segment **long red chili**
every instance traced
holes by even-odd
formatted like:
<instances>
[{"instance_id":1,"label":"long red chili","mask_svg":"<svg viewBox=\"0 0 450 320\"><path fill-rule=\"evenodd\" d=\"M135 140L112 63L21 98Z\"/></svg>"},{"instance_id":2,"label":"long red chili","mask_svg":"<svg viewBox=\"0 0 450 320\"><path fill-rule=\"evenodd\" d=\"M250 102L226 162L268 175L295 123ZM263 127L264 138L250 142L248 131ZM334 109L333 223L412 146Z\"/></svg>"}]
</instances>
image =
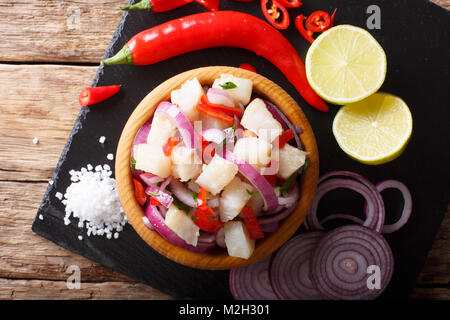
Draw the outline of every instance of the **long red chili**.
<instances>
[{"instance_id":1,"label":"long red chili","mask_svg":"<svg viewBox=\"0 0 450 320\"><path fill-rule=\"evenodd\" d=\"M265 58L277 67L310 105L321 111L328 111L328 106L313 90L307 81L304 63L297 51L292 45L280 32L264 21L254 16L240 12L228 11L216 11L196 14L173 20L143 31L132 37L124 47L114 56L102 61L103 65L125 64L144 65L153 64L184 53L215 47L237 47L252 51Z\"/></svg>"},{"instance_id":2,"label":"long red chili","mask_svg":"<svg viewBox=\"0 0 450 320\"><path fill-rule=\"evenodd\" d=\"M130 5L120 7L121 10L145 10L155 12L164 12L169 11L182 6L193 2L193 0L141 0L140 2Z\"/></svg>"}]
</instances>

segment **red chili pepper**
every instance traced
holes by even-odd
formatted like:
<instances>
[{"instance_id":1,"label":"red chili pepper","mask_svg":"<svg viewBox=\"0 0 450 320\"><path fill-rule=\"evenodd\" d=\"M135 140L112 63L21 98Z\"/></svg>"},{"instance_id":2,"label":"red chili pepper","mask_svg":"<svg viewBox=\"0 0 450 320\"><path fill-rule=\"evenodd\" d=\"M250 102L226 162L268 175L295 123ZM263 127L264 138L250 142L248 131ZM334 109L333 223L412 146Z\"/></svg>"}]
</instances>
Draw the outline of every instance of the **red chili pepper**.
<instances>
[{"instance_id":1,"label":"red chili pepper","mask_svg":"<svg viewBox=\"0 0 450 320\"><path fill-rule=\"evenodd\" d=\"M252 2L256 0L236 0L234 1L241 2Z\"/></svg>"},{"instance_id":2,"label":"red chili pepper","mask_svg":"<svg viewBox=\"0 0 450 320\"><path fill-rule=\"evenodd\" d=\"M196 132L201 142L202 152L202 161L206 163L205 159L207 156L210 160L211 159L214 157L215 153L215 149L210 147L211 143L205 139L204 139L202 135ZM210 148L210 150L209 154L205 154L206 151L209 146Z\"/></svg>"},{"instance_id":3,"label":"red chili pepper","mask_svg":"<svg viewBox=\"0 0 450 320\"><path fill-rule=\"evenodd\" d=\"M313 32L322 32L330 28L331 24L331 18L329 14L329 13L320 10L311 14L307 19L305 23L305 27L309 30Z\"/></svg>"},{"instance_id":4,"label":"red chili pepper","mask_svg":"<svg viewBox=\"0 0 450 320\"><path fill-rule=\"evenodd\" d=\"M245 206L242 211L243 216L245 224L249 233L251 239L260 239L264 237L264 233L253 211L252 207L248 206Z\"/></svg>"},{"instance_id":5,"label":"red chili pepper","mask_svg":"<svg viewBox=\"0 0 450 320\"><path fill-rule=\"evenodd\" d=\"M241 69L243 69L257 73L257 72L253 65L252 65L248 63L242 63L240 66Z\"/></svg>"},{"instance_id":6,"label":"red chili pepper","mask_svg":"<svg viewBox=\"0 0 450 320\"><path fill-rule=\"evenodd\" d=\"M120 7L121 10L125 10L129 11L134 10L145 10L155 12L164 12L169 11L182 6L193 2L193 0L143 0L139 2L131 5L129 5Z\"/></svg>"},{"instance_id":7,"label":"red chili pepper","mask_svg":"<svg viewBox=\"0 0 450 320\"><path fill-rule=\"evenodd\" d=\"M134 179L133 178L135 198L142 207L144 205L147 199L147 194L146 196L145 190L141 183L138 180Z\"/></svg>"},{"instance_id":8,"label":"red chili pepper","mask_svg":"<svg viewBox=\"0 0 450 320\"><path fill-rule=\"evenodd\" d=\"M275 0L261 0L261 7L262 11L266 18L275 28L280 29L285 29L289 26L290 22L289 15L285 7L279 3Z\"/></svg>"},{"instance_id":9,"label":"red chili pepper","mask_svg":"<svg viewBox=\"0 0 450 320\"><path fill-rule=\"evenodd\" d=\"M202 104L198 104L196 107L197 111L198 111L206 115L222 121L230 125L234 125L234 118L221 111L214 108L209 107L208 105Z\"/></svg>"},{"instance_id":10,"label":"red chili pepper","mask_svg":"<svg viewBox=\"0 0 450 320\"><path fill-rule=\"evenodd\" d=\"M294 133L292 129L287 129L289 130L286 130L279 136L278 141L278 148L280 149L284 147L290 140L294 138Z\"/></svg>"},{"instance_id":11,"label":"red chili pepper","mask_svg":"<svg viewBox=\"0 0 450 320\"><path fill-rule=\"evenodd\" d=\"M242 113L243 112L241 108L237 107L231 107L224 105L218 104L214 104L208 101L207 97L206 96L202 96L200 100L201 104L203 104L213 109L215 109L224 112L228 114L240 116Z\"/></svg>"},{"instance_id":12,"label":"red chili pepper","mask_svg":"<svg viewBox=\"0 0 450 320\"><path fill-rule=\"evenodd\" d=\"M307 30L304 25L304 21L307 19L305 15L300 14L300 15L296 17L294 22L295 24L295 26L299 32L303 37L305 39L312 44L314 40L313 36L313 32L311 30Z\"/></svg>"},{"instance_id":13,"label":"red chili pepper","mask_svg":"<svg viewBox=\"0 0 450 320\"><path fill-rule=\"evenodd\" d=\"M206 8L207 10L212 11L218 11L219 9L219 0L193 0L196 2Z\"/></svg>"},{"instance_id":14,"label":"red chili pepper","mask_svg":"<svg viewBox=\"0 0 450 320\"><path fill-rule=\"evenodd\" d=\"M154 206L162 206L162 204L156 199L152 197L150 197L150 204Z\"/></svg>"},{"instance_id":15,"label":"red chili pepper","mask_svg":"<svg viewBox=\"0 0 450 320\"><path fill-rule=\"evenodd\" d=\"M173 20L143 31L133 36L121 50L114 56L103 61L103 65L123 64L146 65L153 64L184 53L215 47L236 47L249 50L265 58L277 67L310 105L321 111L328 111L328 105L316 94L307 81L304 63L296 49L281 33L264 21L254 16L245 13L233 11L220 11L216 12L208 12L196 14Z\"/></svg>"},{"instance_id":16,"label":"red chili pepper","mask_svg":"<svg viewBox=\"0 0 450 320\"><path fill-rule=\"evenodd\" d=\"M206 206L207 206L207 192L204 188L200 187L200 188L197 199L197 208L202 208Z\"/></svg>"},{"instance_id":17,"label":"red chili pepper","mask_svg":"<svg viewBox=\"0 0 450 320\"><path fill-rule=\"evenodd\" d=\"M177 138L173 137L169 137L167 141L163 146L163 151L165 155L165 156L170 157L173 149L179 142L179 141Z\"/></svg>"},{"instance_id":18,"label":"red chili pepper","mask_svg":"<svg viewBox=\"0 0 450 320\"><path fill-rule=\"evenodd\" d=\"M99 103L108 99L117 93L120 89L120 85L112 85L110 86L105 86L86 88L81 91L79 98L79 104L82 106L86 106Z\"/></svg>"},{"instance_id":19,"label":"red chili pepper","mask_svg":"<svg viewBox=\"0 0 450 320\"><path fill-rule=\"evenodd\" d=\"M277 0L280 4L287 8L295 8L300 7L303 3L299 0Z\"/></svg>"},{"instance_id":20,"label":"red chili pepper","mask_svg":"<svg viewBox=\"0 0 450 320\"><path fill-rule=\"evenodd\" d=\"M214 212L209 206L205 205L197 210L194 214L194 217L197 218L194 222L200 229L209 232L215 232L217 231L223 226L223 222L222 222L218 220L211 219L209 218L215 217L215 213Z\"/></svg>"}]
</instances>

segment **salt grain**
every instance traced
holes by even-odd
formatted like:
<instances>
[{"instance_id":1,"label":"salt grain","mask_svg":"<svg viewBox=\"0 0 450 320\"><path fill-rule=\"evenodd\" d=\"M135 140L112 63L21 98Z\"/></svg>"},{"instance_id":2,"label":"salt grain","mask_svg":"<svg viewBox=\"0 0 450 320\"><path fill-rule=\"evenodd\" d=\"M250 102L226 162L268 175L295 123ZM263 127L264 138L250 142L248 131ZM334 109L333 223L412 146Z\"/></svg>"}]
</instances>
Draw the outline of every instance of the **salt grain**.
<instances>
[{"instance_id":1,"label":"salt grain","mask_svg":"<svg viewBox=\"0 0 450 320\"><path fill-rule=\"evenodd\" d=\"M38 144L39 142L39 140L36 136L33 140L33 144Z\"/></svg>"},{"instance_id":2,"label":"salt grain","mask_svg":"<svg viewBox=\"0 0 450 320\"><path fill-rule=\"evenodd\" d=\"M63 194L59 192L56 192L55 197L59 199L60 200L64 199L63 198Z\"/></svg>"},{"instance_id":3,"label":"salt grain","mask_svg":"<svg viewBox=\"0 0 450 320\"><path fill-rule=\"evenodd\" d=\"M107 159L112 161L114 159L114 155L111 153L110 152L107 156Z\"/></svg>"},{"instance_id":4,"label":"salt grain","mask_svg":"<svg viewBox=\"0 0 450 320\"><path fill-rule=\"evenodd\" d=\"M49 180L48 182L51 186L52 184L53 186L54 182L53 180Z\"/></svg>"},{"instance_id":5,"label":"salt grain","mask_svg":"<svg viewBox=\"0 0 450 320\"><path fill-rule=\"evenodd\" d=\"M104 143L106 139L106 137L105 136L101 136L99 139L99 141L101 144L105 144Z\"/></svg>"},{"instance_id":6,"label":"salt grain","mask_svg":"<svg viewBox=\"0 0 450 320\"><path fill-rule=\"evenodd\" d=\"M113 229L115 239L119 238L119 233L127 221L126 217L120 203L116 187L116 179L109 177L113 174L109 165L98 165L94 167L89 164L87 168L83 168L79 171L71 170L70 172L72 183L67 189L62 202L65 206L65 215L64 222L66 225L70 224L69 217L79 218L78 227L87 229L87 236L95 235L104 236L111 240Z\"/></svg>"},{"instance_id":7,"label":"salt grain","mask_svg":"<svg viewBox=\"0 0 450 320\"><path fill-rule=\"evenodd\" d=\"M81 235L79 235L78 238L78 240L81 240L79 241L83 240L83 236Z\"/></svg>"},{"instance_id":8,"label":"salt grain","mask_svg":"<svg viewBox=\"0 0 450 320\"><path fill-rule=\"evenodd\" d=\"M45 219L44 218L42 214L39 214L38 218L41 220Z\"/></svg>"}]
</instances>

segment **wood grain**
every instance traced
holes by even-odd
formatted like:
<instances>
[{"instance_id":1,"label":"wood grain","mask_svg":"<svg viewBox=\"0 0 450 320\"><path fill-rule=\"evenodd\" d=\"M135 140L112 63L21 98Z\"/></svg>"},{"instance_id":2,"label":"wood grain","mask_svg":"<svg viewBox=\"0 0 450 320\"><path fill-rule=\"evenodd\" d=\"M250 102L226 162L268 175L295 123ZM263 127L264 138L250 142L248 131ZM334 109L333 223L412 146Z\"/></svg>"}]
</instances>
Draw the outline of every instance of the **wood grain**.
<instances>
[{"instance_id":1,"label":"wood grain","mask_svg":"<svg viewBox=\"0 0 450 320\"><path fill-rule=\"evenodd\" d=\"M127 0L105 0L101 1L75 0L58 1L42 0L2 0L0 4L0 61L18 63L14 65L0 64L0 282L0 299L165 299L170 297L104 267L66 250L30 232L31 224L53 171L79 110L77 99L80 88L90 85L96 70L94 66L60 66L53 63L97 63L102 57L122 13L117 8ZM450 215L448 211L412 296L417 299L450 299ZM82 279L81 290L66 290L67 267L74 264L80 266ZM450 0L434 0L439 5L450 10ZM30 62L48 62L54 65L21 65ZM31 142L36 136L41 140L36 146ZM79 8L80 19L76 20Z\"/></svg>"},{"instance_id":2,"label":"wood grain","mask_svg":"<svg viewBox=\"0 0 450 320\"><path fill-rule=\"evenodd\" d=\"M256 73L238 68L219 66L212 66L195 69L181 73L165 81L149 93L139 104L129 118L122 132L116 152L115 172L117 187L121 202L128 219L142 239L154 249L166 257L184 265L196 268L214 270L223 270L243 266L258 261L271 254L289 239L301 225L310 207L314 197L319 171L319 165L318 152L315 137L311 127L303 112L296 102L280 87L268 79ZM266 98L281 108L284 113L294 125L303 127L303 132L301 136L303 146L309 153L310 164L308 170L302 175L300 188L303 192L298 205L295 211L282 221L277 231L257 241L254 252L249 259L245 259L229 256L225 250L215 251L211 253L194 253L174 245L166 240L156 232L148 229L142 222L144 211L135 198L132 183L131 171L129 166L132 144L138 131L154 112L160 102L168 100L170 92L178 88L186 81L195 78L203 85L210 85L222 74L230 74L252 80L254 93L263 98Z\"/></svg>"}]
</instances>

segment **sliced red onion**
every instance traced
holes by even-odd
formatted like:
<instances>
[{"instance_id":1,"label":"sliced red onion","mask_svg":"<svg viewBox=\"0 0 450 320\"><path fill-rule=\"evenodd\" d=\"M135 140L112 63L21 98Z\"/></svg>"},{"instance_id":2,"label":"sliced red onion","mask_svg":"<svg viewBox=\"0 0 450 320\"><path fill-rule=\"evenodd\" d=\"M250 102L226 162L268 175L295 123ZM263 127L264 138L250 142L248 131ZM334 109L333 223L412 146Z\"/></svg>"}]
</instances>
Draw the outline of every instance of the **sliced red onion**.
<instances>
[{"instance_id":1,"label":"sliced red onion","mask_svg":"<svg viewBox=\"0 0 450 320\"><path fill-rule=\"evenodd\" d=\"M298 235L292 238L287 242L273 255L269 274L273 290L279 299L288 300L318 300L323 299L311 280L311 262L316 248L319 242L323 237L325 232L316 231L314 232L309 232Z\"/></svg>"},{"instance_id":2,"label":"sliced red onion","mask_svg":"<svg viewBox=\"0 0 450 320\"><path fill-rule=\"evenodd\" d=\"M155 230L155 229L146 216L143 216L142 219L143 222L146 227L153 231Z\"/></svg>"},{"instance_id":3,"label":"sliced red onion","mask_svg":"<svg viewBox=\"0 0 450 320\"><path fill-rule=\"evenodd\" d=\"M409 219L411 215L412 209L412 199L411 194L408 188L402 182L395 180L386 180L376 185L377 189L380 193L386 189L392 188L398 190L402 193L404 204L400 219L393 224L387 225L385 224L382 229L382 233L386 234L391 233L396 231L405 225Z\"/></svg>"},{"instance_id":4,"label":"sliced red onion","mask_svg":"<svg viewBox=\"0 0 450 320\"><path fill-rule=\"evenodd\" d=\"M320 177L318 183L319 183L314 200L309 213L306 218L307 224L311 229L324 229L322 225L318 220L317 213L318 204L323 196L330 191L339 188L346 188L351 189L361 194L366 200L367 207L365 211L366 218L363 225L380 233L384 223L385 212L383 199L377 189L370 181L358 174L347 171L332 171ZM345 177L345 179L341 178L335 178L338 177Z\"/></svg>"},{"instance_id":5,"label":"sliced red onion","mask_svg":"<svg viewBox=\"0 0 450 320\"><path fill-rule=\"evenodd\" d=\"M200 234L198 238L198 242L207 243L215 243L216 241L216 233L207 232L200 230Z\"/></svg>"},{"instance_id":6,"label":"sliced red onion","mask_svg":"<svg viewBox=\"0 0 450 320\"><path fill-rule=\"evenodd\" d=\"M224 130L221 130L217 128L209 128L204 130L203 130L201 134L205 140L206 140L209 142L213 142L217 144L219 144L223 142L226 137L226 134Z\"/></svg>"},{"instance_id":7,"label":"sliced red onion","mask_svg":"<svg viewBox=\"0 0 450 320\"><path fill-rule=\"evenodd\" d=\"M229 275L229 285L232 296L237 300L278 300L272 289L269 278L269 272L270 256L264 259L246 266L237 268L231 269Z\"/></svg>"},{"instance_id":8,"label":"sliced red onion","mask_svg":"<svg viewBox=\"0 0 450 320\"><path fill-rule=\"evenodd\" d=\"M220 197L216 197L209 199L207 202L208 206L212 208L216 208L219 207L220 203Z\"/></svg>"},{"instance_id":9,"label":"sliced red onion","mask_svg":"<svg viewBox=\"0 0 450 320\"><path fill-rule=\"evenodd\" d=\"M145 193L154 198L162 204L165 208L169 208L169 207L172 203L174 199L173 198L170 194L162 190L158 187L154 185L150 185L146 188Z\"/></svg>"},{"instance_id":10,"label":"sliced red onion","mask_svg":"<svg viewBox=\"0 0 450 320\"><path fill-rule=\"evenodd\" d=\"M248 181L252 183L254 186L260 193L263 198L265 204L263 209L266 211L272 211L278 207L278 200L273 188L261 174L252 166L245 161L239 158L234 154L226 149L225 154L225 159L232 162L237 165L239 172L246 177Z\"/></svg>"},{"instance_id":11,"label":"sliced red onion","mask_svg":"<svg viewBox=\"0 0 450 320\"><path fill-rule=\"evenodd\" d=\"M262 223L261 228L264 233L272 233L277 231L279 227L279 223L278 221L267 224L263 224Z\"/></svg>"},{"instance_id":12,"label":"sliced red onion","mask_svg":"<svg viewBox=\"0 0 450 320\"><path fill-rule=\"evenodd\" d=\"M294 137L296 144L299 149L303 150L303 147L300 140L299 136L298 136L296 128L284 114L280 109L270 102L266 100L265 103L269 111L275 119L276 120L282 125L283 130L286 130L291 129L294 133Z\"/></svg>"},{"instance_id":13,"label":"sliced red onion","mask_svg":"<svg viewBox=\"0 0 450 320\"><path fill-rule=\"evenodd\" d=\"M294 206L298 201L300 197L300 192L297 184L296 184L293 190L289 192L287 196L285 197L281 197L283 196L278 197L278 201L279 205L285 206L287 208Z\"/></svg>"},{"instance_id":14,"label":"sliced red onion","mask_svg":"<svg viewBox=\"0 0 450 320\"><path fill-rule=\"evenodd\" d=\"M198 137L195 133L192 125L188 119L178 107L170 102L164 101L159 104L155 112L155 113L163 113L175 124L179 131L184 143L187 147L192 148L197 150L201 147L201 143L198 139Z\"/></svg>"},{"instance_id":15,"label":"sliced red onion","mask_svg":"<svg viewBox=\"0 0 450 320\"><path fill-rule=\"evenodd\" d=\"M164 181L164 179L158 176L151 173L148 173L144 172L139 175L140 180L146 184L147 186L154 185L155 185L160 182Z\"/></svg>"},{"instance_id":16,"label":"sliced red onion","mask_svg":"<svg viewBox=\"0 0 450 320\"><path fill-rule=\"evenodd\" d=\"M170 176L164 180L161 184L159 188L159 190L164 191L170 183L171 179L172 181L172 176Z\"/></svg>"},{"instance_id":17,"label":"sliced red onion","mask_svg":"<svg viewBox=\"0 0 450 320\"><path fill-rule=\"evenodd\" d=\"M198 243L195 247L187 243L182 239L172 230L166 225L160 213L155 206L148 204L145 210L145 215L156 231L165 239L175 245L184 249L188 250L192 252L201 253L205 253L211 251L215 247L215 243Z\"/></svg>"},{"instance_id":18,"label":"sliced red onion","mask_svg":"<svg viewBox=\"0 0 450 320\"><path fill-rule=\"evenodd\" d=\"M364 221L359 218L352 215L346 214L334 214L327 216L321 220L320 219L320 224L323 225L327 222L334 220L339 220L339 219L351 221L356 223L360 225L363 225Z\"/></svg>"},{"instance_id":19,"label":"sliced red onion","mask_svg":"<svg viewBox=\"0 0 450 320\"><path fill-rule=\"evenodd\" d=\"M190 207L194 208L196 207L196 203L193 198L191 193L184 184L176 179L172 179L170 182L170 187L172 192L175 197L183 203Z\"/></svg>"},{"instance_id":20,"label":"sliced red onion","mask_svg":"<svg viewBox=\"0 0 450 320\"><path fill-rule=\"evenodd\" d=\"M147 139L151 128L151 121L147 121L138 131L133 142L133 146L139 144L143 144L147 143Z\"/></svg>"},{"instance_id":21,"label":"sliced red onion","mask_svg":"<svg viewBox=\"0 0 450 320\"><path fill-rule=\"evenodd\" d=\"M261 217L257 219L260 225L269 224L277 222L284 219L290 215L296 208L296 206L292 206L292 207L286 209L278 214L274 215Z\"/></svg>"},{"instance_id":22,"label":"sliced red onion","mask_svg":"<svg viewBox=\"0 0 450 320\"><path fill-rule=\"evenodd\" d=\"M378 233L370 229L357 225L349 225L337 228L325 235L319 243L316 249L312 262L312 270L311 274L313 283L324 298L342 300L367 300L376 298L385 290L391 279L393 271L393 257L391 249L385 239ZM369 277L375 272L370 269L372 265L380 270L380 275L379 288L373 288L372 285L377 283L373 283Z\"/></svg>"},{"instance_id":23,"label":"sliced red onion","mask_svg":"<svg viewBox=\"0 0 450 320\"><path fill-rule=\"evenodd\" d=\"M212 104L216 104L223 105L231 107L235 107L235 104L233 99L228 93L221 89L217 88L209 88L206 94L208 101L212 103Z\"/></svg>"}]
</instances>

